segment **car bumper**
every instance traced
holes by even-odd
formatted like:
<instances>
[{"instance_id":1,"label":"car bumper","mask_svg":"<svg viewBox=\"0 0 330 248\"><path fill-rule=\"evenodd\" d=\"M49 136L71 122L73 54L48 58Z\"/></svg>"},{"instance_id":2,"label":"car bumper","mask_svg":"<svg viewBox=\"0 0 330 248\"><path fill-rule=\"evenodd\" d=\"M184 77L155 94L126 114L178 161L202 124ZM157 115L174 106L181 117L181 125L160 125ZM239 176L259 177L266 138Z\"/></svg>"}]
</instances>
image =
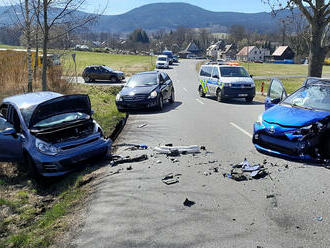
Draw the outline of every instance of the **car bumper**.
<instances>
[{"instance_id":1,"label":"car bumper","mask_svg":"<svg viewBox=\"0 0 330 248\"><path fill-rule=\"evenodd\" d=\"M283 137L278 137L267 134L267 133L263 127L256 123L254 125L254 132L252 140L255 147L259 152L267 154L273 156L301 162L321 162L321 160L314 157L306 153L306 149L308 149L308 143L303 142L296 140L290 140Z\"/></svg>"},{"instance_id":2,"label":"car bumper","mask_svg":"<svg viewBox=\"0 0 330 248\"><path fill-rule=\"evenodd\" d=\"M251 88L239 88L227 87L223 87L222 90L223 97L228 98L244 98L249 97L253 98L255 95L255 87Z\"/></svg>"},{"instance_id":3,"label":"car bumper","mask_svg":"<svg viewBox=\"0 0 330 248\"><path fill-rule=\"evenodd\" d=\"M135 110L152 108L157 106L158 105L158 101L156 97L155 99L150 99L142 101L117 101L116 103L118 110L122 111L129 110Z\"/></svg>"},{"instance_id":4,"label":"car bumper","mask_svg":"<svg viewBox=\"0 0 330 248\"><path fill-rule=\"evenodd\" d=\"M110 139L100 138L95 141L78 147L72 151L67 151L54 156L46 155L39 152L35 152L34 154L30 154L33 160L40 175L44 177L54 177L63 175L68 173L84 165L87 160L100 156L103 156L109 153L112 143Z\"/></svg>"},{"instance_id":5,"label":"car bumper","mask_svg":"<svg viewBox=\"0 0 330 248\"><path fill-rule=\"evenodd\" d=\"M156 68L168 68L170 66L168 65L156 65Z\"/></svg>"}]
</instances>

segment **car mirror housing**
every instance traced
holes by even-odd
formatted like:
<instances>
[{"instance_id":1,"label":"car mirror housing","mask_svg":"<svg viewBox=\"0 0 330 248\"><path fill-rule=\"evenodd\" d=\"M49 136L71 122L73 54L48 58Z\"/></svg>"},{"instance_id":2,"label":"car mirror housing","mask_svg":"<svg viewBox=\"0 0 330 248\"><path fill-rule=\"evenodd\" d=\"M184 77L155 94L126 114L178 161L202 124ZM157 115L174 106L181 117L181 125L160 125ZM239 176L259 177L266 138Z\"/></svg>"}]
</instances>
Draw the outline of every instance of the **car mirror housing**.
<instances>
[{"instance_id":1,"label":"car mirror housing","mask_svg":"<svg viewBox=\"0 0 330 248\"><path fill-rule=\"evenodd\" d=\"M5 130L0 133L3 135L7 135L5 136L14 135L16 134L16 130L13 128L6 128Z\"/></svg>"},{"instance_id":2,"label":"car mirror housing","mask_svg":"<svg viewBox=\"0 0 330 248\"><path fill-rule=\"evenodd\" d=\"M271 103L276 104L280 103L281 102L281 98L274 98L276 99L272 99L271 102Z\"/></svg>"}]
</instances>

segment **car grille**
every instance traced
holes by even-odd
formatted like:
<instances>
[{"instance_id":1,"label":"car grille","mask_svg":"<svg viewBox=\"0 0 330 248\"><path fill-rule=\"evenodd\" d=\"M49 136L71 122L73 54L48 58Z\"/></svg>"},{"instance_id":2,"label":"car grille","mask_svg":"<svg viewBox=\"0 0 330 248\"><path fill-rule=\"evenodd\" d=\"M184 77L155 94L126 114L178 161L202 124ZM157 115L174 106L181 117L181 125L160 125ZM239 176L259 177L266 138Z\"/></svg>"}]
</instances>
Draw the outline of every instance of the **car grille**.
<instances>
[{"instance_id":1,"label":"car grille","mask_svg":"<svg viewBox=\"0 0 330 248\"><path fill-rule=\"evenodd\" d=\"M232 84L232 87L235 88L250 88L251 86L251 84Z\"/></svg>"},{"instance_id":2,"label":"car grille","mask_svg":"<svg viewBox=\"0 0 330 248\"><path fill-rule=\"evenodd\" d=\"M285 139L281 137L275 137L263 134L260 134L257 143L267 149L270 149L278 151L284 153L292 155L298 155L297 142L295 141L290 141Z\"/></svg>"},{"instance_id":3,"label":"car grille","mask_svg":"<svg viewBox=\"0 0 330 248\"><path fill-rule=\"evenodd\" d=\"M124 96L122 97L124 101L130 102L143 101L146 99L146 95L136 95L132 96Z\"/></svg>"}]
</instances>

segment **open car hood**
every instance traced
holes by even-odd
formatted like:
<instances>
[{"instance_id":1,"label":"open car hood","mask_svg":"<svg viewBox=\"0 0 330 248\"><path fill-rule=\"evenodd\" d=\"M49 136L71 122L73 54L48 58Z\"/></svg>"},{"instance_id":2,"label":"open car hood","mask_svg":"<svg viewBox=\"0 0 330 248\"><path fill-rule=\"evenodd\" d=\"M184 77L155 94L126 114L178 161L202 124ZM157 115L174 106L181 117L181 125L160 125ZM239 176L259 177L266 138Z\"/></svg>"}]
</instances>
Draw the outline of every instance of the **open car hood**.
<instances>
[{"instance_id":1,"label":"open car hood","mask_svg":"<svg viewBox=\"0 0 330 248\"><path fill-rule=\"evenodd\" d=\"M51 99L40 104L34 110L29 123L29 128L32 128L34 125L43 120L56 115L75 112L79 112L91 115L91 107L90 100L88 95L78 94L73 95L67 95Z\"/></svg>"}]
</instances>

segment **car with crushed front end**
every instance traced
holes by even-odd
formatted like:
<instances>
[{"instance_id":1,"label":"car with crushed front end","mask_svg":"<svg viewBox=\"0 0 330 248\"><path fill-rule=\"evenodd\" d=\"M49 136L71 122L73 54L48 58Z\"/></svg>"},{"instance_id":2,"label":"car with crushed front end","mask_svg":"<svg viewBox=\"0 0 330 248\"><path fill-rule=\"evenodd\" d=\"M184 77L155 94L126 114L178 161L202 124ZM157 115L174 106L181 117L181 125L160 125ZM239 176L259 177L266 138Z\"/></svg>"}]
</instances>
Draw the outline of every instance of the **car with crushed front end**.
<instances>
[{"instance_id":1,"label":"car with crushed front end","mask_svg":"<svg viewBox=\"0 0 330 248\"><path fill-rule=\"evenodd\" d=\"M91 117L93 113L88 95L64 95L53 92L37 92L13 96L4 99L0 107L0 161L18 162L23 164L31 176L36 177L42 176L44 177L61 176L77 168L86 160L90 158L108 156L112 142L110 139L105 138L101 126Z\"/></svg>"},{"instance_id":2,"label":"car with crushed front end","mask_svg":"<svg viewBox=\"0 0 330 248\"><path fill-rule=\"evenodd\" d=\"M122 82L125 78L125 74L123 72L115 70L107 66L103 65L90 65L85 68L82 74L83 79L86 83L95 82L95 80L109 81L112 83L118 83Z\"/></svg>"},{"instance_id":3,"label":"car with crushed front end","mask_svg":"<svg viewBox=\"0 0 330 248\"><path fill-rule=\"evenodd\" d=\"M136 74L131 77L120 92L116 95L116 103L118 110L122 112L138 109L142 109L157 108L158 110L162 110L165 102L174 103L175 101L175 95L173 83L168 74L164 72L154 71L149 71Z\"/></svg>"},{"instance_id":4,"label":"car with crushed front end","mask_svg":"<svg viewBox=\"0 0 330 248\"><path fill-rule=\"evenodd\" d=\"M292 94L288 96L280 79L272 79L265 102L266 111L259 116L258 120L254 125L253 143L258 151L271 155L298 161L313 162L327 162L330 158L330 79L314 78L309 78L304 82L303 86Z\"/></svg>"}]
</instances>

